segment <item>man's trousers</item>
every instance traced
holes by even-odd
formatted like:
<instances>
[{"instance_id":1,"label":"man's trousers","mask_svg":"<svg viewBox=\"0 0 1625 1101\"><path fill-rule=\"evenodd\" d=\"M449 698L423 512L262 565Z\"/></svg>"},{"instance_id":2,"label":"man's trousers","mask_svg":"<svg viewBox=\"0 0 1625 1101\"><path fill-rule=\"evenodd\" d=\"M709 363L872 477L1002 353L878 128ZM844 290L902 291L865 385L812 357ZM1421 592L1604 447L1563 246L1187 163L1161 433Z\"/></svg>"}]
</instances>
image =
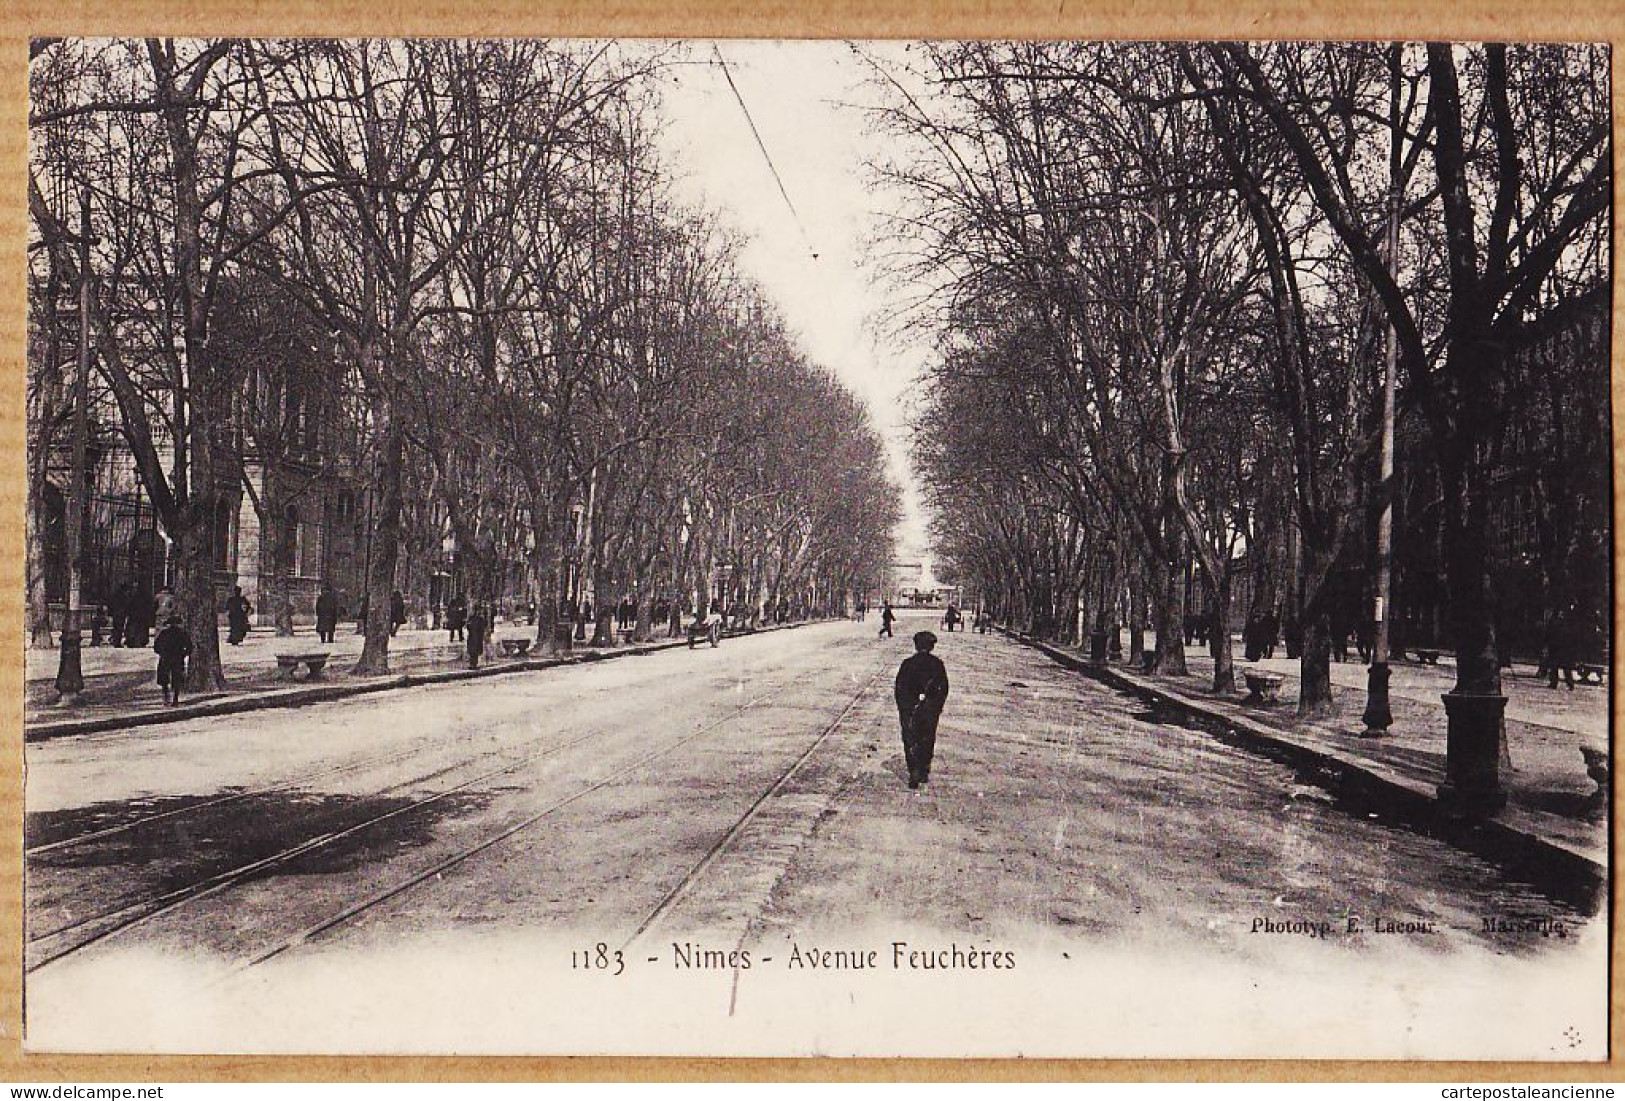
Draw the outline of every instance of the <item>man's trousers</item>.
<instances>
[{"instance_id":1,"label":"man's trousers","mask_svg":"<svg viewBox=\"0 0 1625 1101\"><path fill-rule=\"evenodd\" d=\"M924 782L928 780L934 753L934 749L939 712L928 705L922 704L911 710L899 709L905 757L911 782Z\"/></svg>"}]
</instances>

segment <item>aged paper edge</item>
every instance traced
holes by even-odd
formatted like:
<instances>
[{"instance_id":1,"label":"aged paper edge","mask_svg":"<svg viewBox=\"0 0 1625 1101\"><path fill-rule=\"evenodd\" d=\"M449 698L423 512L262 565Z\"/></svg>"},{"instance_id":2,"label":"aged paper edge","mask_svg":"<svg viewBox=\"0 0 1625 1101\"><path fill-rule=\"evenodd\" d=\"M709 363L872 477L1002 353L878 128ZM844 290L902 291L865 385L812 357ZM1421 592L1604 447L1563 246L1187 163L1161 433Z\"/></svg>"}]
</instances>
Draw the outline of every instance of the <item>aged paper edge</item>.
<instances>
[{"instance_id":1,"label":"aged paper edge","mask_svg":"<svg viewBox=\"0 0 1625 1101\"><path fill-rule=\"evenodd\" d=\"M742 5L721 0L542 0L485 0L477 5L441 0L404 5L383 0L282 0L126 0L118 4L22 0L0 12L0 312L0 585L0 716L6 734L0 758L0 1079L7 1082L97 1082L730 1080L737 1081L1294 1081L1573 1082L1618 1080L1622 1067L1617 926L1613 926L1610 969L1612 1057L1609 1063L1576 1065L1497 1062L1097 1060L889 1060L503 1057L91 1056L23 1053L21 1048L23 585L25 481L25 302L27 42L31 37L61 35L430 36L586 36L767 38L1404 39L1587 41L1625 44L1625 8L1605 0L1352 0L1305 5L1243 0L1204 4L1181 0L1047 0L820 0ZM1616 279L1613 312L1614 436L1625 429L1621 292ZM1615 444L1615 673L1620 663L1620 539L1625 517L1617 489L1625 473L1625 458ZM1620 192L1622 92L1617 70L1613 89L1616 209ZM1625 242L1615 218L1615 257ZM1622 705L1610 682L1616 725ZM1621 886L1615 876L1612 901L1617 914Z\"/></svg>"}]
</instances>

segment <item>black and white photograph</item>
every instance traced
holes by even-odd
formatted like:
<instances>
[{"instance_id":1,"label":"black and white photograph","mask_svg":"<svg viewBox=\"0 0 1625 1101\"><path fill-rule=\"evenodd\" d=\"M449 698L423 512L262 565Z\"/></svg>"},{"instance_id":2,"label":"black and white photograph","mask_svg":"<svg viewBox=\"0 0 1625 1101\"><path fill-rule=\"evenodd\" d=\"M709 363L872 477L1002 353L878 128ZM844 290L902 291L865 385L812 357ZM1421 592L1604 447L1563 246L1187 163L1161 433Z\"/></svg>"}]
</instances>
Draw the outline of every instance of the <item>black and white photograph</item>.
<instances>
[{"instance_id":1,"label":"black and white photograph","mask_svg":"<svg viewBox=\"0 0 1625 1101\"><path fill-rule=\"evenodd\" d=\"M1606 42L1361 41L651 38L34 38L27 63L26 370L22 901L25 1053L1605 1061L1610 1055L1612 580L1613 113Z\"/></svg>"}]
</instances>

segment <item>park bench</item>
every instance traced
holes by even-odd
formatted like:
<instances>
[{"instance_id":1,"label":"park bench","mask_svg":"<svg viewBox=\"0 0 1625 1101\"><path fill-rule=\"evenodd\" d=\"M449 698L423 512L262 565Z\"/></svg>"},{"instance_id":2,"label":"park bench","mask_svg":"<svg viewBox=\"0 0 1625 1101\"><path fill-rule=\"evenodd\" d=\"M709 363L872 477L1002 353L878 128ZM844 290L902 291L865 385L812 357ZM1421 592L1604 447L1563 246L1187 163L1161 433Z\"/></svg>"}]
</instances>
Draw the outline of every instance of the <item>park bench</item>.
<instances>
[{"instance_id":1,"label":"park bench","mask_svg":"<svg viewBox=\"0 0 1625 1101\"><path fill-rule=\"evenodd\" d=\"M1442 652L1436 649L1416 648L1416 654L1418 663L1430 665L1437 665Z\"/></svg>"},{"instance_id":2,"label":"park bench","mask_svg":"<svg viewBox=\"0 0 1625 1101\"><path fill-rule=\"evenodd\" d=\"M1581 663L1573 666L1573 674L1578 681L1584 684L1603 684L1608 671L1607 666L1597 664Z\"/></svg>"},{"instance_id":3,"label":"park bench","mask_svg":"<svg viewBox=\"0 0 1625 1101\"><path fill-rule=\"evenodd\" d=\"M518 638L504 638L498 641L504 654L511 657L526 656L533 640L524 636Z\"/></svg>"},{"instance_id":4,"label":"park bench","mask_svg":"<svg viewBox=\"0 0 1625 1101\"><path fill-rule=\"evenodd\" d=\"M1265 671L1244 671L1244 678L1249 690L1247 702L1259 704L1274 704L1278 702L1279 693L1284 681L1284 675Z\"/></svg>"},{"instance_id":5,"label":"park bench","mask_svg":"<svg viewBox=\"0 0 1625 1101\"><path fill-rule=\"evenodd\" d=\"M318 652L277 654L276 659L282 679L293 680L298 669L302 664L308 668L307 680L322 680L322 672L330 656L328 652Z\"/></svg>"}]
</instances>

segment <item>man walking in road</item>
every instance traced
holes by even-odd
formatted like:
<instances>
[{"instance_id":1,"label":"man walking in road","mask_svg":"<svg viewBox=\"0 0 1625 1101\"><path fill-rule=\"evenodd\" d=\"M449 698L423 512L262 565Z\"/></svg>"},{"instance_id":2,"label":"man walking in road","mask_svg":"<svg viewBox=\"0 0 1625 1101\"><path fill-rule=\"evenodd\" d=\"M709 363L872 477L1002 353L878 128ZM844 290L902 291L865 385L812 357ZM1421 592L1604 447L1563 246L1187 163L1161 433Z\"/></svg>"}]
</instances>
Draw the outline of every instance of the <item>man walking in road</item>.
<instances>
[{"instance_id":1,"label":"man walking in road","mask_svg":"<svg viewBox=\"0 0 1625 1101\"><path fill-rule=\"evenodd\" d=\"M883 603L880 632L878 637L893 637L892 625L895 619L895 615L891 606L888 601Z\"/></svg>"},{"instance_id":2,"label":"man walking in road","mask_svg":"<svg viewBox=\"0 0 1625 1101\"><path fill-rule=\"evenodd\" d=\"M932 652L937 640L933 632L923 631L914 635L915 653L901 664L895 683L895 697L899 711L905 757L909 773L909 786L912 790L929 781L938 721L949 690L948 678L944 664Z\"/></svg>"}]
</instances>

